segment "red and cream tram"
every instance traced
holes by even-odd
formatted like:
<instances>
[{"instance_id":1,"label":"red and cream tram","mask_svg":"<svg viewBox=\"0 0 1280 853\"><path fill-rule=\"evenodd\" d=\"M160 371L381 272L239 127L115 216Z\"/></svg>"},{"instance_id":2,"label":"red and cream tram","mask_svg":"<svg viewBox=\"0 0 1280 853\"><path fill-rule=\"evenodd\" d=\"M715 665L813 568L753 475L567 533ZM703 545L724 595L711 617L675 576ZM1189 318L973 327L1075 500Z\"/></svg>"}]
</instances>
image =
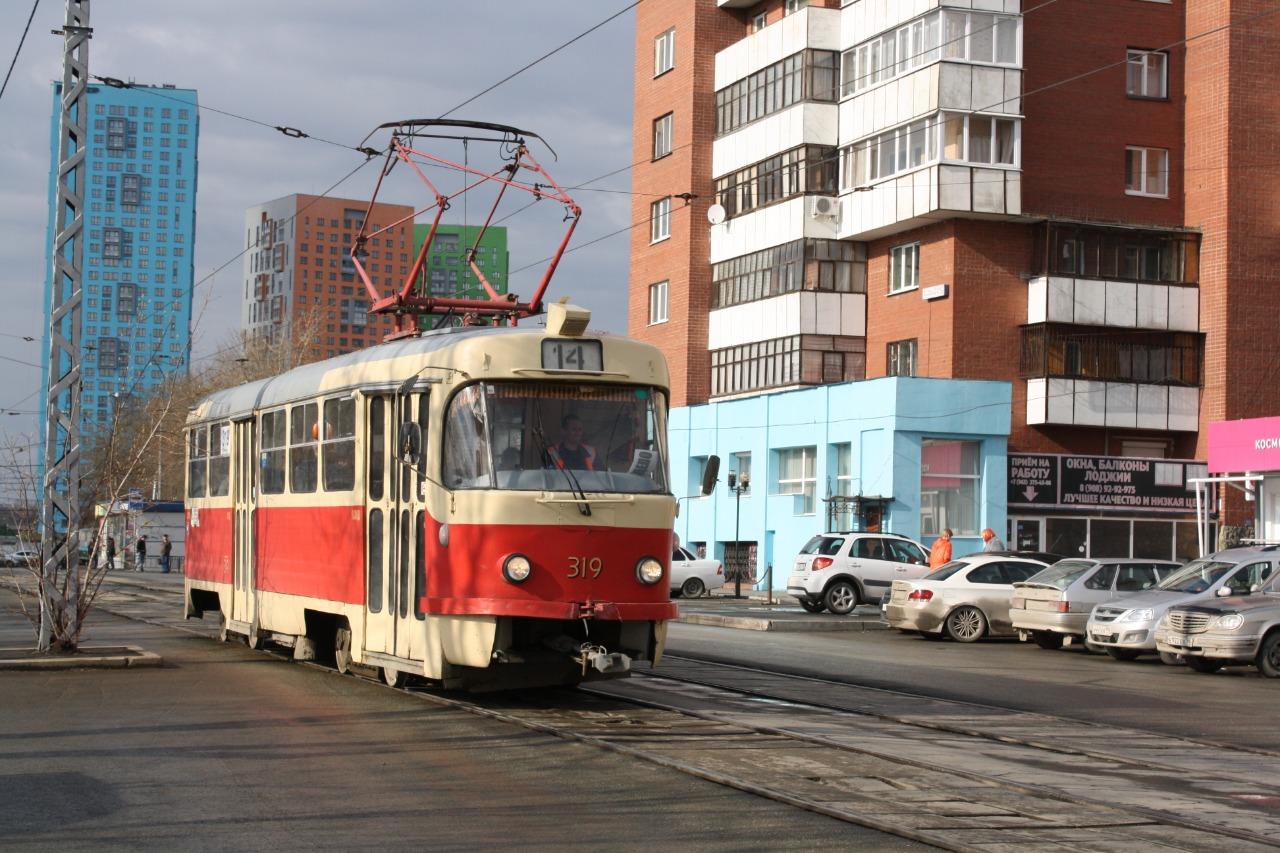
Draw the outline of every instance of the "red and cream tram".
<instances>
[{"instance_id":1,"label":"red and cream tram","mask_svg":"<svg viewBox=\"0 0 1280 853\"><path fill-rule=\"evenodd\" d=\"M452 688L485 689L568 683L627 674L632 661L658 662L674 607L667 586L676 501L667 483L666 430L667 366L657 348L623 338L584 335L589 313L567 305L550 305L546 329L458 328L398 340L213 394L188 416L186 615L220 614L224 633L293 646L295 657L377 668L391 684L412 673Z\"/></svg>"}]
</instances>

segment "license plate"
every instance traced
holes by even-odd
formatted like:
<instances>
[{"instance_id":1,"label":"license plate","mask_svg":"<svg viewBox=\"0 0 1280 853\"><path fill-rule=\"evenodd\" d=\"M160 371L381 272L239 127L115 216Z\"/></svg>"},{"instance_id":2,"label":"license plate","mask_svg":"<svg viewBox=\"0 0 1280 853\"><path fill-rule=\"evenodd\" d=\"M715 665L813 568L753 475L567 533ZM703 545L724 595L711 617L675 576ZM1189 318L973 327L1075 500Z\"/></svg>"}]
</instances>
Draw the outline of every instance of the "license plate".
<instances>
[{"instance_id":1,"label":"license plate","mask_svg":"<svg viewBox=\"0 0 1280 853\"><path fill-rule=\"evenodd\" d=\"M1193 645L1193 640L1191 636L1180 634L1170 634L1167 639L1167 644L1182 647L1189 647Z\"/></svg>"}]
</instances>

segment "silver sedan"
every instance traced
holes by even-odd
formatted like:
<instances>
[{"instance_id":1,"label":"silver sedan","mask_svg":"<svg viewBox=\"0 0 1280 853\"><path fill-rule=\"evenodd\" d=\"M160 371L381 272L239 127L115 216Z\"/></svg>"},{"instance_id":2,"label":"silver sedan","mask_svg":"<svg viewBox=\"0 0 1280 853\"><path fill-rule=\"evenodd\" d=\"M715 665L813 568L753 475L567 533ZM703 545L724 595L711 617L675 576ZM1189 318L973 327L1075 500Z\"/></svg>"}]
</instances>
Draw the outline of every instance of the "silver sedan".
<instances>
[{"instance_id":1,"label":"silver sedan","mask_svg":"<svg viewBox=\"0 0 1280 853\"><path fill-rule=\"evenodd\" d=\"M916 631L926 638L937 639L945 635L960 642L974 642L986 636L1010 635L1014 633L1008 614L1013 583L1023 581L1045 568L1045 563L1022 558L979 554L951 562L918 580L895 581L884 609L885 621L893 628Z\"/></svg>"}]
</instances>

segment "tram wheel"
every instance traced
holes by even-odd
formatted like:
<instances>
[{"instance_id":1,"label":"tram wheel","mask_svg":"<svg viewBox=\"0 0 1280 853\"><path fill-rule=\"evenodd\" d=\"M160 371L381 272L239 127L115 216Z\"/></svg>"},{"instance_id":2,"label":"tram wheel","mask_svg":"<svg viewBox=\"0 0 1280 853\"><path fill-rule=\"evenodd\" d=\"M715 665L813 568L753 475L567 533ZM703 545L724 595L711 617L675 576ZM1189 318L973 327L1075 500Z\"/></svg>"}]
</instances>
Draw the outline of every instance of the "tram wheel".
<instances>
[{"instance_id":1,"label":"tram wheel","mask_svg":"<svg viewBox=\"0 0 1280 853\"><path fill-rule=\"evenodd\" d=\"M404 682L404 674L401 670L383 666L381 670L383 680L389 687L398 688L402 686Z\"/></svg>"},{"instance_id":2,"label":"tram wheel","mask_svg":"<svg viewBox=\"0 0 1280 853\"><path fill-rule=\"evenodd\" d=\"M351 630L347 627L338 627L334 633L334 657L335 667L339 673L345 675L350 672L351 662Z\"/></svg>"}]
</instances>

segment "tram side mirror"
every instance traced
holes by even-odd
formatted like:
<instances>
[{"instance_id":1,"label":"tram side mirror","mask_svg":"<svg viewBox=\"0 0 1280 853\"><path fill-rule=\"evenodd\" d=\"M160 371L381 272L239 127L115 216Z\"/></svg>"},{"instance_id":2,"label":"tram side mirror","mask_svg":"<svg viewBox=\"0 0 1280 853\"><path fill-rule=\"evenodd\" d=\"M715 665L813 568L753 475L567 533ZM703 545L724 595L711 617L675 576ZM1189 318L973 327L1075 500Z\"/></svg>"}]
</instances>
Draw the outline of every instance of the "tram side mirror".
<instances>
[{"instance_id":1,"label":"tram side mirror","mask_svg":"<svg viewBox=\"0 0 1280 853\"><path fill-rule=\"evenodd\" d=\"M716 455L712 455L708 457L704 470L701 485L701 496L709 496L713 491L718 478L718 474L720 465L720 457Z\"/></svg>"},{"instance_id":2,"label":"tram side mirror","mask_svg":"<svg viewBox=\"0 0 1280 853\"><path fill-rule=\"evenodd\" d=\"M416 467L421 465L422 457L422 437L421 426L414 422L405 422L400 425L399 431L398 454L400 461L404 464Z\"/></svg>"}]
</instances>

